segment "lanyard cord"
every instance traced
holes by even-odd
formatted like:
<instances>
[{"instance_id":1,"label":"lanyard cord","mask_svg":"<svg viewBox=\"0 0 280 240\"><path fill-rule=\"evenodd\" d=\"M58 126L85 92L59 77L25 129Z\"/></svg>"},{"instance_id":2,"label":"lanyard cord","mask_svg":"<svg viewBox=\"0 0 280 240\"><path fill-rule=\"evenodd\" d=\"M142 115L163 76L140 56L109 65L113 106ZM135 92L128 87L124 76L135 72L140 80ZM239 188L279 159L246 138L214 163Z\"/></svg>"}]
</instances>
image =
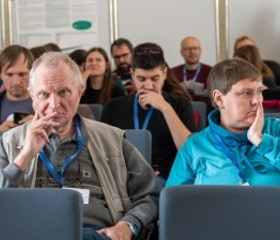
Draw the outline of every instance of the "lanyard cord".
<instances>
[{"instance_id":1,"label":"lanyard cord","mask_svg":"<svg viewBox=\"0 0 280 240\"><path fill-rule=\"evenodd\" d=\"M242 166L242 158L241 160L234 158L233 154L229 151L228 147L226 146L224 142L218 134L212 130L211 133L215 140L217 144L221 147L223 151L226 155L236 167L239 171L239 176L242 181L242 183L245 183L246 181L244 174L244 170Z\"/></svg>"},{"instance_id":2,"label":"lanyard cord","mask_svg":"<svg viewBox=\"0 0 280 240\"><path fill-rule=\"evenodd\" d=\"M194 83L196 81L199 74L201 70L202 65L201 62L195 72L193 79ZM183 78L184 82L187 81L188 81L187 74L187 70L186 65L184 65L183 70Z\"/></svg>"},{"instance_id":3,"label":"lanyard cord","mask_svg":"<svg viewBox=\"0 0 280 240\"><path fill-rule=\"evenodd\" d=\"M241 178L242 182L243 183L247 182L245 175L244 170L242 166L242 162L244 162L246 166L248 166L251 170L260 174L263 174L267 172L267 168L266 170L265 166L260 166L263 168L258 170L253 166L252 165L245 155L245 154L242 153L241 155L242 155L240 160L235 158L220 136L214 131L211 128L211 133L215 140L217 144L221 147L223 151L226 155L232 162L237 168L239 171L239 177ZM248 151L248 147L247 145L247 149Z\"/></svg>"},{"instance_id":4,"label":"lanyard cord","mask_svg":"<svg viewBox=\"0 0 280 240\"><path fill-rule=\"evenodd\" d=\"M134 99L133 110L134 127L136 129L140 129L139 123L138 108L138 98L136 95ZM153 107L150 107L146 116L143 124L141 129L147 129L147 127L153 113L154 109Z\"/></svg>"},{"instance_id":5,"label":"lanyard cord","mask_svg":"<svg viewBox=\"0 0 280 240\"><path fill-rule=\"evenodd\" d=\"M42 162L48 170L58 184L62 187L64 183L63 179L63 175L65 171L69 166L75 159L82 149L83 143L83 139L80 127L80 120L78 116L76 115L74 118L74 125L76 133L77 139L77 151L73 154L67 157L63 163L61 167L61 171L59 172L57 171L43 150L44 149L40 150L39 155Z\"/></svg>"}]
</instances>

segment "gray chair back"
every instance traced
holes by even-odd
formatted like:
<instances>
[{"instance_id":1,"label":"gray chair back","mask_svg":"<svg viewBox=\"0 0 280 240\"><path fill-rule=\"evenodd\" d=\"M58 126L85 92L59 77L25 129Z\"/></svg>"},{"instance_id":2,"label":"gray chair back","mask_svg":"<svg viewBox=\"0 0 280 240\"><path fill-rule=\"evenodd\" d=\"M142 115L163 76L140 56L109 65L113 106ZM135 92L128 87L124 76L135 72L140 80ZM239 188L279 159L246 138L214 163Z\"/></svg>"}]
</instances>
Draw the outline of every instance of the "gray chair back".
<instances>
[{"instance_id":1,"label":"gray chair back","mask_svg":"<svg viewBox=\"0 0 280 240\"><path fill-rule=\"evenodd\" d=\"M103 109L103 105L101 104L88 104L93 113L93 114L95 118L95 120L100 121Z\"/></svg>"},{"instance_id":2,"label":"gray chair back","mask_svg":"<svg viewBox=\"0 0 280 240\"><path fill-rule=\"evenodd\" d=\"M98 121L100 121L102 112L103 110L103 105L101 104L79 104L78 108L78 112L81 116Z\"/></svg>"},{"instance_id":3,"label":"gray chair back","mask_svg":"<svg viewBox=\"0 0 280 240\"><path fill-rule=\"evenodd\" d=\"M266 239L273 240L278 240L280 235L280 229L277 224L280 222L280 187L272 187L223 186L202 186L185 185L181 186L169 187L163 189L160 196L159 227L160 240L168 240L172 239L181 240L201 240L205 239L210 240L262 240Z\"/></svg>"},{"instance_id":4,"label":"gray chair back","mask_svg":"<svg viewBox=\"0 0 280 240\"><path fill-rule=\"evenodd\" d=\"M82 240L82 226L83 204L81 194L77 191L62 189L33 189L12 188L8 189L0 189L0 240L14 240L18 239L29 240Z\"/></svg>"},{"instance_id":5,"label":"gray chair back","mask_svg":"<svg viewBox=\"0 0 280 240\"><path fill-rule=\"evenodd\" d=\"M199 119L197 129L199 131L205 128L207 123L207 107L205 102L199 101L191 101L191 103L193 110L198 112L199 116Z\"/></svg>"},{"instance_id":6,"label":"gray chair back","mask_svg":"<svg viewBox=\"0 0 280 240\"><path fill-rule=\"evenodd\" d=\"M125 129L125 131L126 139L134 145L139 151L149 164L151 164L152 160L152 136L150 131L145 129Z\"/></svg>"},{"instance_id":7,"label":"gray chair back","mask_svg":"<svg viewBox=\"0 0 280 240\"><path fill-rule=\"evenodd\" d=\"M88 104L79 104L77 111L81 116L86 118L94 120L96 119L92 110Z\"/></svg>"}]
</instances>

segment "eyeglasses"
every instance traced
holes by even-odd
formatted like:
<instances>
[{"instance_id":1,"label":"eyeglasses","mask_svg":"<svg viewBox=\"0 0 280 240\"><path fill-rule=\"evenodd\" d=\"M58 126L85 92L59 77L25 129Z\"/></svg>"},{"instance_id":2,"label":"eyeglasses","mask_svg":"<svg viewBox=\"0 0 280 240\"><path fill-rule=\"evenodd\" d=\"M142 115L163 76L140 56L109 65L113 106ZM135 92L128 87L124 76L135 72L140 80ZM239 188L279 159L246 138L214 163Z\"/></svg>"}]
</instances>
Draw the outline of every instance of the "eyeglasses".
<instances>
[{"instance_id":1,"label":"eyeglasses","mask_svg":"<svg viewBox=\"0 0 280 240\"><path fill-rule=\"evenodd\" d=\"M141 55L150 53L151 54L158 54L162 53L162 52L161 48L157 47L145 47L141 48L137 48L135 52L136 55Z\"/></svg>"},{"instance_id":2,"label":"eyeglasses","mask_svg":"<svg viewBox=\"0 0 280 240\"><path fill-rule=\"evenodd\" d=\"M182 49L185 51L190 51L188 52L192 51L196 51L200 49L200 47L187 47Z\"/></svg>"},{"instance_id":3,"label":"eyeglasses","mask_svg":"<svg viewBox=\"0 0 280 240\"><path fill-rule=\"evenodd\" d=\"M112 57L117 60L118 59L123 58L127 58L130 53L129 51L128 53L120 54L122 55L116 55Z\"/></svg>"}]
</instances>

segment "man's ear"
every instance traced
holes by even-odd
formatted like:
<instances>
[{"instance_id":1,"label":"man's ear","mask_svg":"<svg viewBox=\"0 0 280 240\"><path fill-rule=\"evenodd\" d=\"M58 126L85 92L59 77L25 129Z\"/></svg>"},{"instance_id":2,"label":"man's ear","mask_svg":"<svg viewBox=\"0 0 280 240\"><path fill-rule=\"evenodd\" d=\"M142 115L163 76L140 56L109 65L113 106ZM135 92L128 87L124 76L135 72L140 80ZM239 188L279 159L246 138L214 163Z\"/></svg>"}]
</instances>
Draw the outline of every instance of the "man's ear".
<instances>
[{"instance_id":1,"label":"man's ear","mask_svg":"<svg viewBox=\"0 0 280 240\"><path fill-rule=\"evenodd\" d=\"M221 109L224 107L223 100L223 96L224 96L219 90L215 89L212 93L212 96L215 103L218 108Z\"/></svg>"}]
</instances>

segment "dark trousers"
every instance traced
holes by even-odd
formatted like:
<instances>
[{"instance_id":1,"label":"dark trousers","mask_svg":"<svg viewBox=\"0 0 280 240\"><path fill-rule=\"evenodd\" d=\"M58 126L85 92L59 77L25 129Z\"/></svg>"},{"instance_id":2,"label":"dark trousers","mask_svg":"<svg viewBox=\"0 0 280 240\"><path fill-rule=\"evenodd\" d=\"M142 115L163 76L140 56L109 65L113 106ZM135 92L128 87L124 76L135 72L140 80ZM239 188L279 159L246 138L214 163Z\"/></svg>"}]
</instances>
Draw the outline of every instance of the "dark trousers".
<instances>
[{"instance_id":1,"label":"dark trousers","mask_svg":"<svg viewBox=\"0 0 280 240\"><path fill-rule=\"evenodd\" d=\"M96 226L92 225L84 224L83 229L83 240L110 240L110 238L105 235L100 234L95 231L97 231L101 229L101 227Z\"/></svg>"}]
</instances>

